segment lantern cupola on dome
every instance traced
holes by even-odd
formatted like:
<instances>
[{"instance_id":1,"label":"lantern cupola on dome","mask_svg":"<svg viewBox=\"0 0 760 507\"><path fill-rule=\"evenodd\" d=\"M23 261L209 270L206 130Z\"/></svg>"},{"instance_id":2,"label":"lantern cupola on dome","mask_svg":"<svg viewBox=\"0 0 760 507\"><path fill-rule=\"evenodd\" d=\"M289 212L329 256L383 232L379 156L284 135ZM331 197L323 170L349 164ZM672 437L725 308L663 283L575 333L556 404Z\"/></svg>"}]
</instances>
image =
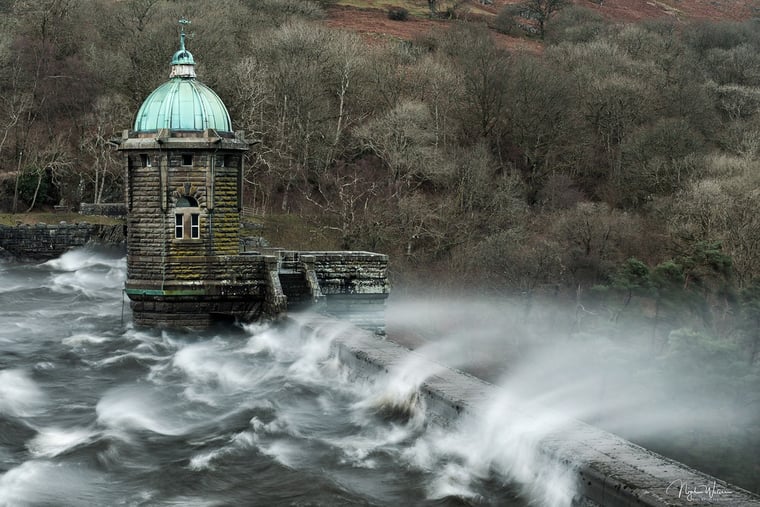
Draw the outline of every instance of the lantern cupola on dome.
<instances>
[{"instance_id":1,"label":"lantern cupola on dome","mask_svg":"<svg viewBox=\"0 0 760 507\"><path fill-rule=\"evenodd\" d=\"M183 27L180 34L180 49L176 52L174 54L171 62L172 70L170 74L170 78L177 77L195 78L194 64L195 65L192 53L186 50L185 45L185 38L184 27ZM182 25L189 23L189 21L183 19L179 21Z\"/></svg>"},{"instance_id":2,"label":"lantern cupola on dome","mask_svg":"<svg viewBox=\"0 0 760 507\"><path fill-rule=\"evenodd\" d=\"M214 91L196 79L194 57L186 48L184 26L190 22L183 19L179 21L183 25L180 35L180 49L174 53L171 63L170 80L157 87L145 100L138 111L133 130L139 133L151 133L166 129L172 131L201 132L207 129L213 129L220 133L232 133L231 120L227 109L222 101Z\"/></svg>"}]
</instances>

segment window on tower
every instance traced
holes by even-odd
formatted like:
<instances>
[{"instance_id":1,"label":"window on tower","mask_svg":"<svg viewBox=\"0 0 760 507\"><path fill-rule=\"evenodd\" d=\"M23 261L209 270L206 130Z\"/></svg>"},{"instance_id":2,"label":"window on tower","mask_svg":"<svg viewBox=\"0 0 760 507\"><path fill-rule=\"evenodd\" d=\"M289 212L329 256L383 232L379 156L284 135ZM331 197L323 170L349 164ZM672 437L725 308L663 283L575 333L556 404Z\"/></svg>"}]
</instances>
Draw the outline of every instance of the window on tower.
<instances>
[{"instance_id":1,"label":"window on tower","mask_svg":"<svg viewBox=\"0 0 760 507\"><path fill-rule=\"evenodd\" d=\"M175 218L174 227L175 239L200 239L200 210L196 199L190 196L180 196L177 200L175 207Z\"/></svg>"},{"instance_id":2,"label":"window on tower","mask_svg":"<svg viewBox=\"0 0 760 507\"><path fill-rule=\"evenodd\" d=\"M176 213L175 216L175 239L184 239L184 218L182 213Z\"/></svg>"},{"instance_id":3,"label":"window on tower","mask_svg":"<svg viewBox=\"0 0 760 507\"><path fill-rule=\"evenodd\" d=\"M200 235L199 214L194 213L190 215L191 220L190 235L191 239L200 239Z\"/></svg>"}]
</instances>

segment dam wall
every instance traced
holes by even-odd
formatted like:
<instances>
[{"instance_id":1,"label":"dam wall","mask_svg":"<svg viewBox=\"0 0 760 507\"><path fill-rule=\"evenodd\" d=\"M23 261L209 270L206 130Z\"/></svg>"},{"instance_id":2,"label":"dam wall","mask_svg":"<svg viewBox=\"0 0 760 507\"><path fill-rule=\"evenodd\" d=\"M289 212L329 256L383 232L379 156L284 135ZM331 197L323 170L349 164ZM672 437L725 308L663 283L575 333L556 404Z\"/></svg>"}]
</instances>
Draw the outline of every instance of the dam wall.
<instances>
[{"instance_id":1,"label":"dam wall","mask_svg":"<svg viewBox=\"0 0 760 507\"><path fill-rule=\"evenodd\" d=\"M573 505L626 507L631 506L729 506L760 507L760 497L747 491L655 453L615 435L578 421L570 420L559 430L550 431L539 440L538 449L540 453L572 471L577 487L577 495ZM420 387L419 393L424 401L427 420L444 427L453 427L461 417L477 417L479 408L490 400L498 399L498 387L460 371L437 365L438 373L428 378ZM356 378L370 380L387 374L410 355L418 353L353 327L344 327L332 341L333 350ZM308 315L290 317L307 332L319 333L334 332L336 322L319 316Z\"/></svg>"},{"instance_id":2,"label":"dam wall","mask_svg":"<svg viewBox=\"0 0 760 507\"><path fill-rule=\"evenodd\" d=\"M125 226L121 224L109 225L82 223L71 224L67 223L51 224L40 223L33 225L20 225L12 226L0 225L0 255L19 260L46 261L55 258L73 248L85 246L90 242L109 245L123 245L125 240Z\"/></svg>"}]
</instances>

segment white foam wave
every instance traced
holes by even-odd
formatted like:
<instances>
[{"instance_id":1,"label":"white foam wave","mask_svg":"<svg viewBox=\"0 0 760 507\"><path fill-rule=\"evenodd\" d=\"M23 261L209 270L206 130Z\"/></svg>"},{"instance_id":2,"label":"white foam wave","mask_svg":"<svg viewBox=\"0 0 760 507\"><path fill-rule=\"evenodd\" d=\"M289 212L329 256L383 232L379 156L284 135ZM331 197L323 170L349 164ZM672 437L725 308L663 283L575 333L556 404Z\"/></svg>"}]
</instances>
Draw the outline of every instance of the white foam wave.
<instances>
[{"instance_id":1,"label":"white foam wave","mask_svg":"<svg viewBox=\"0 0 760 507\"><path fill-rule=\"evenodd\" d=\"M246 325L245 328L251 335L243 351L248 354L255 355L261 354L270 355L274 355L284 347L284 341L281 333L270 327L257 324L253 325Z\"/></svg>"},{"instance_id":2,"label":"white foam wave","mask_svg":"<svg viewBox=\"0 0 760 507\"><path fill-rule=\"evenodd\" d=\"M147 354L135 352L125 352L96 362L94 366L102 367L120 363L126 361L124 360L132 359L149 362L154 362L163 360L163 357L151 354Z\"/></svg>"},{"instance_id":3,"label":"white foam wave","mask_svg":"<svg viewBox=\"0 0 760 507\"><path fill-rule=\"evenodd\" d=\"M268 444L260 446L262 453L271 457L284 466L293 469L304 459L303 450L296 442L285 440L276 440Z\"/></svg>"},{"instance_id":4,"label":"white foam wave","mask_svg":"<svg viewBox=\"0 0 760 507\"><path fill-rule=\"evenodd\" d=\"M112 296L123 284L126 272L126 257L116 258L97 251L85 248L70 251L57 258L40 265L52 270L50 281L46 286L51 290L58 293L80 293L90 297L107 294Z\"/></svg>"},{"instance_id":5,"label":"white foam wave","mask_svg":"<svg viewBox=\"0 0 760 507\"><path fill-rule=\"evenodd\" d=\"M157 505L171 507L175 506L180 507L216 507L229 505L229 502L225 500L215 500L206 498L202 498L185 496L177 496L152 505Z\"/></svg>"},{"instance_id":6,"label":"white foam wave","mask_svg":"<svg viewBox=\"0 0 760 507\"><path fill-rule=\"evenodd\" d=\"M187 419L176 403L171 402L155 393L138 387L133 386L113 389L107 392L98 403L96 407L98 422L110 428L118 430L144 430L163 435L172 436L187 434L197 425Z\"/></svg>"},{"instance_id":7,"label":"white foam wave","mask_svg":"<svg viewBox=\"0 0 760 507\"><path fill-rule=\"evenodd\" d=\"M118 294L119 290L123 284L125 278L124 271L117 269L112 269L105 272L101 271L83 269L78 271L61 273L53 276L49 288L55 292L62 293L78 292L90 297L106 292L109 295Z\"/></svg>"},{"instance_id":8,"label":"white foam wave","mask_svg":"<svg viewBox=\"0 0 760 507\"><path fill-rule=\"evenodd\" d=\"M335 439L325 439L325 442L340 450L343 456L341 462L357 467L374 469L378 463L371 457L377 452L393 452L416 432L412 426L391 424L386 426L378 426L367 432L357 435L350 435ZM365 431L370 429L364 427Z\"/></svg>"},{"instance_id":9,"label":"white foam wave","mask_svg":"<svg viewBox=\"0 0 760 507\"><path fill-rule=\"evenodd\" d=\"M126 266L126 258L116 259L95 250L86 247L71 250L63 254L58 258L42 263L42 265L58 271L66 271L71 272L99 265L113 267L122 267Z\"/></svg>"},{"instance_id":10,"label":"white foam wave","mask_svg":"<svg viewBox=\"0 0 760 507\"><path fill-rule=\"evenodd\" d=\"M318 329L302 338L299 346L297 359L288 368L289 376L306 384L321 383L325 382L325 364L329 362L332 342L339 336L347 332L350 327L349 323L341 324L330 323L332 324L322 329Z\"/></svg>"},{"instance_id":11,"label":"white foam wave","mask_svg":"<svg viewBox=\"0 0 760 507\"><path fill-rule=\"evenodd\" d=\"M470 485L486 478L493 472L516 484L531 501L547 507L570 507L577 493L576 472L572 465L562 464L557 459L542 452L540 443L548 436L554 437L566 430L571 421L560 413L540 407L536 404L525 404L504 388L496 398L489 401L460 422L455 431L434 430L427 433L402 454L411 463L424 469L436 472L437 479L432 483L430 490L431 498L439 498L448 494L467 497L471 491Z\"/></svg>"},{"instance_id":12,"label":"white foam wave","mask_svg":"<svg viewBox=\"0 0 760 507\"><path fill-rule=\"evenodd\" d=\"M275 419L269 422L270 423L265 423L256 417L254 417L249 422L254 432L258 434L271 433L275 433L280 432L285 430L287 426L285 422L280 419Z\"/></svg>"},{"instance_id":13,"label":"white foam wave","mask_svg":"<svg viewBox=\"0 0 760 507\"><path fill-rule=\"evenodd\" d=\"M11 284L6 280L2 287L0 287L0 294L5 293L14 293L20 290L26 289L28 285L22 284Z\"/></svg>"},{"instance_id":14,"label":"white foam wave","mask_svg":"<svg viewBox=\"0 0 760 507\"><path fill-rule=\"evenodd\" d=\"M33 380L29 377L27 373L19 369L13 369L0 371L0 413L6 414L18 417L26 417L38 414L43 410L46 404L47 400L46 396Z\"/></svg>"},{"instance_id":15,"label":"white foam wave","mask_svg":"<svg viewBox=\"0 0 760 507\"><path fill-rule=\"evenodd\" d=\"M191 470L196 471L209 470L213 469L211 462L226 454L224 449L218 449L210 451L204 452L194 455L190 460L188 467Z\"/></svg>"},{"instance_id":16,"label":"white foam wave","mask_svg":"<svg viewBox=\"0 0 760 507\"><path fill-rule=\"evenodd\" d=\"M207 387L213 388L218 387L227 392L250 389L264 372L258 371L249 363L220 350L220 345L212 342L189 345L179 350L173 358L172 363L175 367L183 371L193 383L200 383Z\"/></svg>"},{"instance_id":17,"label":"white foam wave","mask_svg":"<svg viewBox=\"0 0 760 507\"><path fill-rule=\"evenodd\" d=\"M445 369L444 366L420 354L411 351L401 363L393 367L388 375L377 380L371 388L371 392L361 401L355 407L391 417L407 419L418 427L424 423L425 415L424 401L419 397L419 388L427 379Z\"/></svg>"},{"instance_id":18,"label":"white foam wave","mask_svg":"<svg viewBox=\"0 0 760 507\"><path fill-rule=\"evenodd\" d=\"M194 471L209 470L214 468L213 462L222 459L226 456L236 453L242 450L253 448L259 440L253 432L245 431L236 434L231 437L229 443L221 448L199 453L193 456L190 460L188 468Z\"/></svg>"},{"instance_id":19,"label":"white foam wave","mask_svg":"<svg viewBox=\"0 0 760 507\"><path fill-rule=\"evenodd\" d=\"M100 344L106 342L109 338L102 336L95 335L86 333L79 333L63 339L62 342L65 345L73 347L80 347L85 346L91 344Z\"/></svg>"},{"instance_id":20,"label":"white foam wave","mask_svg":"<svg viewBox=\"0 0 760 507\"><path fill-rule=\"evenodd\" d=\"M25 505L65 505L74 507L83 506L99 505L103 503L101 498L97 497L104 492L105 482L103 477L91 470L76 468L65 465L43 460L32 460L24 463L0 476L0 507L13 507Z\"/></svg>"},{"instance_id":21,"label":"white foam wave","mask_svg":"<svg viewBox=\"0 0 760 507\"><path fill-rule=\"evenodd\" d=\"M56 427L41 429L38 434L26 446L34 457L54 457L74 448L91 441L96 436L96 432L83 428L76 428L64 429Z\"/></svg>"},{"instance_id":22,"label":"white foam wave","mask_svg":"<svg viewBox=\"0 0 760 507\"><path fill-rule=\"evenodd\" d=\"M461 465L457 463L447 463L428 487L428 498L435 500L445 499L450 497L475 500L480 497L474 490L472 486L473 478L472 472Z\"/></svg>"}]
</instances>

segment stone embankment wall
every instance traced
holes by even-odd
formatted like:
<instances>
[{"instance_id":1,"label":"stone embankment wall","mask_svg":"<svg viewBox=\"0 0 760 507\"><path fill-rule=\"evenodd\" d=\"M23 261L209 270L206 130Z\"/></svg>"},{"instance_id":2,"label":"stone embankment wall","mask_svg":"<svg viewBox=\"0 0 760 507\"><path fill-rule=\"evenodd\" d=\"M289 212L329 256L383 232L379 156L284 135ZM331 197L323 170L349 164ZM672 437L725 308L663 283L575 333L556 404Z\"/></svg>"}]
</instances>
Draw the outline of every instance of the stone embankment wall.
<instances>
[{"instance_id":1,"label":"stone embankment wall","mask_svg":"<svg viewBox=\"0 0 760 507\"><path fill-rule=\"evenodd\" d=\"M87 223L71 224L63 223L51 225L41 223L34 225L0 226L0 257L7 257L19 260L27 260L40 261L52 259L73 248L85 246L89 243L94 243L118 246L124 244L125 238L125 226L121 224L113 225L91 224Z\"/></svg>"},{"instance_id":2,"label":"stone embankment wall","mask_svg":"<svg viewBox=\"0 0 760 507\"><path fill-rule=\"evenodd\" d=\"M127 216L127 209L125 203L81 203L79 211L80 215L99 216L105 216L117 218L122 218Z\"/></svg>"}]
</instances>

